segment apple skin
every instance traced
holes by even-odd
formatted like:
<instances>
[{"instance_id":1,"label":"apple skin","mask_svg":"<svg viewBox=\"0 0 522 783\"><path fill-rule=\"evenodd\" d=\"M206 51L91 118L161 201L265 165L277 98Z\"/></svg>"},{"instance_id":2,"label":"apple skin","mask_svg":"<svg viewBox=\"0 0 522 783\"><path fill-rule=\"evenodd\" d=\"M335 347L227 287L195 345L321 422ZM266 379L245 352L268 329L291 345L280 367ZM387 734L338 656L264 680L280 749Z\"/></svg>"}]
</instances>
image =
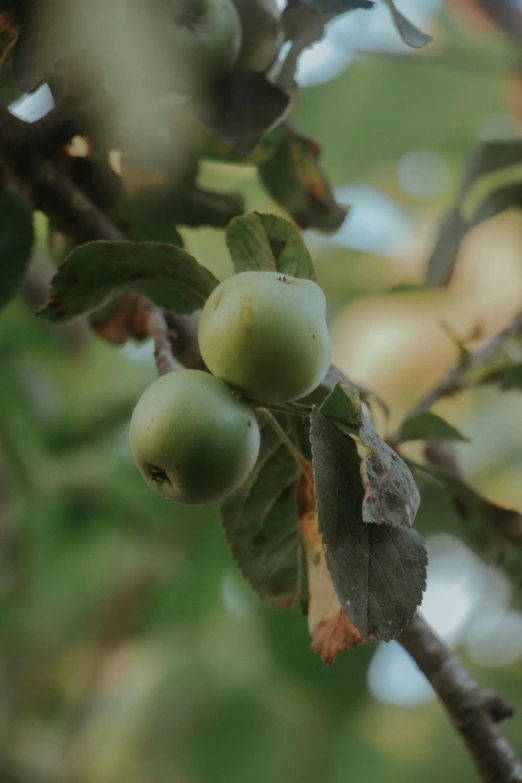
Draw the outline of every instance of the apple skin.
<instances>
[{"instance_id":1,"label":"apple skin","mask_svg":"<svg viewBox=\"0 0 522 783\"><path fill-rule=\"evenodd\" d=\"M151 73L156 74L156 83L151 86L152 91L162 91L176 90L198 92L204 89L221 74L231 72L240 51L242 39L241 21L232 0L150 0L146 4L141 0L129 0L127 15L133 30L144 30L149 45L154 44L154 50L149 54L155 64Z\"/></svg>"},{"instance_id":2,"label":"apple skin","mask_svg":"<svg viewBox=\"0 0 522 783\"><path fill-rule=\"evenodd\" d=\"M313 391L324 378L331 362L331 346L326 320L326 304L324 295L319 286L312 281L293 277L278 272L250 271L232 276L220 284L212 293L202 311L199 329L199 345L202 356L210 371L250 397L261 402L276 404L298 399Z\"/></svg>"},{"instance_id":3,"label":"apple skin","mask_svg":"<svg viewBox=\"0 0 522 783\"><path fill-rule=\"evenodd\" d=\"M236 64L236 68L258 72L264 72L274 60L284 40L284 32L279 9L276 0L233 0L241 20L242 30L242 46Z\"/></svg>"},{"instance_id":4,"label":"apple skin","mask_svg":"<svg viewBox=\"0 0 522 783\"><path fill-rule=\"evenodd\" d=\"M221 500L241 486L253 468L259 454L260 434L257 421L250 407L224 382L208 373L196 370L179 370L161 376L146 390L137 403L131 418L129 436L132 455L139 469L150 486L165 497L182 503L201 504Z\"/></svg>"}]
</instances>

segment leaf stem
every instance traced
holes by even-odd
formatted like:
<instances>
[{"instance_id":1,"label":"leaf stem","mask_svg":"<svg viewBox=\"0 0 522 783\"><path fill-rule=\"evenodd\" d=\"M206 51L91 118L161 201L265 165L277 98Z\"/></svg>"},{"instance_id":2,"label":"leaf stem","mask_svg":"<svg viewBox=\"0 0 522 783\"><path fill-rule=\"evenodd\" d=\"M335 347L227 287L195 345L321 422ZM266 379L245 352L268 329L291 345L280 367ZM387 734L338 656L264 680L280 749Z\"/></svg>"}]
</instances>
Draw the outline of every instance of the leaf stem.
<instances>
[{"instance_id":1,"label":"leaf stem","mask_svg":"<svg viewBox=\"0 0 522 783\"><path fill-rule=\"evenodd\" d=\"M291 440L271 412L271 411L264 407L256 407L255 411L261 414L267 420L289 452L293 456L301 470L307 479L313 482L312 475L312 467L308 461Z\"/></svg>"},{"instance_id":2,"label":"leaf stem","mask_svg":"<svg viewBox=\"0 0 522 783\"><path fill-rule=\"evenodd\" d=\"M173 355L172 346L169 336L168 325L164 313L159 307L153 306L149 312L146 321L146 329L154 341L154 354L159 374L164 375L177 369L178 367Z\"/></svg>"}]
</instances>

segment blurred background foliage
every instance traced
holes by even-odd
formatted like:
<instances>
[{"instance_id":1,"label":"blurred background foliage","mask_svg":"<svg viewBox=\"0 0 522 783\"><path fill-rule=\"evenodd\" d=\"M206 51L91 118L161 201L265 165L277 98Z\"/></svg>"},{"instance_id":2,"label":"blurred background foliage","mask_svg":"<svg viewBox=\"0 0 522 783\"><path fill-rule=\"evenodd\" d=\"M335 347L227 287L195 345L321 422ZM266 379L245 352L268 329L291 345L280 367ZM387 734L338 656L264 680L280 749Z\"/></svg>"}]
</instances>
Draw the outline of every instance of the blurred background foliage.
<instances>
[{"instance_id":1,"label":"blurred background foliage","mask_svg":"<svg viewBox=\"0 0 522 783\"><path fill-rule=\"evenodd\" d=\"M82 321L58 329L36 321L32 312L43 302L54 262L48 243L46 219L36 213L37 244L29 273L19 294L0 317L0 625L1 629L0 780L4 783L121 783L275 783L310 782L476 780L472 763L428 688L395 643L343 653L330 670L311 652L306 623L299 614L264 608L243 582L226 546L215 507L177 507L151 492L132 463L127 442L127 423L136 399L156 375L151 344L116 347L95 339ZM400 4L436 38L429 51L414 54L398 43L384 12L355 12L331 25L326 39L302 56L296 121L299 131L321 143L323 164L340 200L352 205L348 220L332 238L305 232L328 303L336 363L351 379L379 393L392 409L391 422L377 421L383 433L394 428L408 408L457 360L455 336L472 341L503 328L522 303L522 215L514 209L478 226L466 239L449 289L422 290L426 264L441 216L455 197L463 162L478 141L521 137L522 89L514 52L471 0ZM427 618L465 660L473 676L522 705L522 616L514 609L505 577L478 561L458 540L458 524L443 492L434 482L425 492L416 527L426 538L432 561L424 609ZM489 499L522 510L522 396L484 386L438 404L436 410L471 440L456 447L466 478ZM242 193L249 209L285 214L262 190L254 167L207 161L201 167L199 184L212 190ZM220 278L232 273L222 229L181 227L186 248ZM517 751L522 752L522 713L504 726ZM59 257L64 239L54 234L51 247ZM27 102L12 111L31 113ZM415 457L419 447L411 445L404 451Z\"/></svg>"}]
</instances>

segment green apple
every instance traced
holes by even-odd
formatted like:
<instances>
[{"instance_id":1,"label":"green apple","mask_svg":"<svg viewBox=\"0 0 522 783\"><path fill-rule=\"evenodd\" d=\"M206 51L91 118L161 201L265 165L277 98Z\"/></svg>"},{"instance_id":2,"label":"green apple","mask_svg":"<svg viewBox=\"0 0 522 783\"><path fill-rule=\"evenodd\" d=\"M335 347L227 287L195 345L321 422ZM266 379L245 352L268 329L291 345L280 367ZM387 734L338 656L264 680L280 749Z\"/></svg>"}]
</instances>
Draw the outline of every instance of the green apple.
<instances>
[{"instance_id":1,"label":"green apple","mask_svg":"<svg viewBox=\"0 0 522 783\"><path fill-rule=\"evenodd\" d=\"M130 446L133 457L139 469L151 487L167 498L184 503L197 504L221 500L242 485L254 466L259 452L260 434L256 418L250 407L224 382L206 372L194 370L179 370L159 377L144 393L135 407L130 424Z\"/></svg>"},{"instance_id":2,"label":"green apple","mask_svg":"<svg viewBox=\"0 0 522 783\"><path fill-rule=\"evenodd\" d=\"M284 32L279 9L276 0L232 0L240 16L242 29L242 47L236 64L237 68L259 72L265 71L274 60L284 40Z\"/></svg>"},{"instance_id":3,"label":"green apple","mask_svg":"<svg viewBox=\"0 0 522 783\"><path fill-rule=\"evenodd\" d=\"M152 66L151 73L156 73L167 89L200 90L221 74L231 71L241 48L242 35L240 19L232 0L152 0L146 4L141 0L130 0L127 6L128 23L131 29L141 28L150 48L152 42L155 49L147 54ZM159 85L155 84L151 88L156 91Z\"/></svg>"},{"instance_id":4,"label":"green apple","mask_svg":"<svg viewBox=\"0 0 522 783\"><path fill-rule=\"evenodd\" d=\"M324 378L331 361L331 346L326 321L326 304L324 294L318 285L309 280L292 277L278 272L249 271L235 275L221 283L212 293L203 308L199 329L199 343L202 356L209 370L253 399L274 404L299 399L314 390Z\"/></svg>"}]
</instances>

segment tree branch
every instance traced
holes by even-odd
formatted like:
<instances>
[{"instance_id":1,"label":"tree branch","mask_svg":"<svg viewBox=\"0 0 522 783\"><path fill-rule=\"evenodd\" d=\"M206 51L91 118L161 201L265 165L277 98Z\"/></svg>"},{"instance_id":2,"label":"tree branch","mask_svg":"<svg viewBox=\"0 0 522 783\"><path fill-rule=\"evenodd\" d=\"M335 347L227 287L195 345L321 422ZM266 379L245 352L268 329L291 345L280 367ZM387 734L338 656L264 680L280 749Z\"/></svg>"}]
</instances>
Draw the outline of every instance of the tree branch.
<instances>
[{"instance_id":1,"label":"tree branch","mask_svg":"<svg viewBox=\"0 0 522 783\"><path fill-rule=\"evenodd\" d=\"M159 374L162 375L177 369L172 350L172 346L169 337L169 332L167 322L164 313L159 307L152 306L146 319L146 329L149 335L153 338L155 350L154 354Z\"/></svg>"},{"instance_id":2,"label":"tree branch","mask_svg":"<svg viewBox=\"0 0 522 783\"><path fill-rule=\"evenodd\" d=\"M456 392L464 389L468 382L468 371L482 368L495 356L510 339L522 334L522 311L520 311L506 328L492 338L480 349L470 355L469 365L465 368L458 367L451 369L439 384L422 398L408 413L404 419L409 419L418 414L431 409L434 404L441 398L452 395ZM400 431L398 430L388 437L387 442L394 447L399 443Z\"/></svg>"},{"instance_id":3,"label":"tree branch","mask_svg":"<svg viewBox=\"0 0 522 783\"><path fill-rule=\"evenodd\" d=\"M398 640L426 677L441 701L474 760L483 781L487 783L522 783L522 766L511 746L501 734L497 726L498 722L513 715L516 710L503 696L480 686L471 678L459 660L443 643L417 613Z\"/></svg>"},{"instance_id":4,"label":"tree branch","mask_svg":"<svg viewBox=\"0 0 522 783\"><path fill-rule=\"evenodd\" d=\"M35 208L41 210L61 230L79 243L100 240L123 240L125 236L90 199L62 172L45 156L50 134L56 143L57 138L64 143L73 130L61 116L40 120L40 128L17 119L4 107L0 107L0 157L19 183L26 196ZM156 361L159 373L163 374L176 368L172 350L181 343L185 354L189 352L188 339L181 340L177 332L172 334L172 341L164 312L151 304L144 324L145 330L154 340ZM197 346L197 329L192 329L190 350L193 363L199 354ZM43 131L43 147L38 147L39 131ZM184 338L190 333L186 324L183 333Z\"/></svg>"},{"instance_id":5,"label":"tree branch","mask_svg":"<svg viewBox=\"0 0 522 783\"><path fill-rule=\"evenodd\" d=\"M513 714L513 708L500 696L480 687L468 675L460 663L435 635L419 616L415 616L399 640L428 678L469 749L484 780L490 783L522 783L522 769L511 748L498 732L496 722ZM101 239L118 240L123 238L122 233L85 195L81 190L48 159L45 145L38 147L38 129L28 130L28 126L10 115L6 108L0 108L0 157L19 182L35 207L43 211L59 228L79 242ZM175 366L172 350L188 366L203 367L197 344L197 325L193 318L166 313L151 304L145 318L147 332L153 337L159 373L170 372ZM461 387L461 370L455 370L420 404L423 411L439 398ZM508 338L522 329L522 313L517 322L489 343L475 358L488 356ZM67 136L72 129L57 122L58 131Z\"/></svg>"}]
</instances>

